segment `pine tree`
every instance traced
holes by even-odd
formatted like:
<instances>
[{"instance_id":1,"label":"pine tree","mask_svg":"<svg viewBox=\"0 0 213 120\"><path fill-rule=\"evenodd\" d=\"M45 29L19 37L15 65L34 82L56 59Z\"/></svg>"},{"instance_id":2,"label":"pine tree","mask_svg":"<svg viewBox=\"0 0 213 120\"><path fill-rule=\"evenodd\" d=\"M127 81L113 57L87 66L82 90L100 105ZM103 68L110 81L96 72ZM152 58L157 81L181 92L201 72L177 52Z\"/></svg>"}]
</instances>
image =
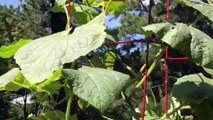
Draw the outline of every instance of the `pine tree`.
<instances>
[{"instance_id":1,"label":"pine tree","mask_svg":"<svg viewBox=\"0 0 213 120\"><path fill-rule=\"evenodd\" d=\"M51 6L50 0L35 0L37 1L29 0L24 0L26 1L17 8L17 13L19 21L19 22L15 27L15 36L17 36L17 39L22 38L29 38L33 39L41 37L47 35L51 33L50 24L50 15L48 11L48 10Z\"/></svg>"},{"instance_id":2,"label":"pine tree","mask_svg":"<svg viewBox=\"0 0 213 120\"><path fill-rule=\"evenodd\" d=\"M18 6L18 8L3 6L0 5L0 46L14 43L23 38L30 39L34 39L47 35L51 33L50 22L50 14L48 10L51 6L50 0L36 0L38 1L30 0L25 0L22 4ZM1 92L0 103L1 108L0 111L0 119L7 119L12 116L14 120L15 119L24 119L27 117L27 113L23 111L25 109L19 109L24 107L22 105L18 107L14 104L9 103L15 97L10 94L10 95L9 99L6 94ZM10 62L15 60L11 59L4 59L0 58L0 75L4 74L5 73L10 70L14 62ZM30 108L29 112L35 109L36 108L28 106L30 107ZM18 94L20 96L24 96L22 95ZM23 91L19 92L22 93Z\"/></svg>"}]
</instances>

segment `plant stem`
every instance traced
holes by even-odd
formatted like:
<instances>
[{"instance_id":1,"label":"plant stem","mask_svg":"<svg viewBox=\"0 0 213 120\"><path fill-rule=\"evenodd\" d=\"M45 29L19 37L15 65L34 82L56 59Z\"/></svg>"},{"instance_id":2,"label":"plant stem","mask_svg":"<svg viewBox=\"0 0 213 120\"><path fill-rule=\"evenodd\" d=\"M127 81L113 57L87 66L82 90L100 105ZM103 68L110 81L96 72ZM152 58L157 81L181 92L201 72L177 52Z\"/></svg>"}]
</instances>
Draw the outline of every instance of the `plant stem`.
<instances>
[{"instance_id":1,"label":"plant stem","mask_svg":"<svg viewBox=\"0 0 213 120\"><path fill-rule=\"evenodd\" d=\"M27 89L32 90L31 87L30 87L26 85L21 84L15 81L13 81L11 82L17 85Z\"/></svg>"},{"instance_id":2,"label":"plant stem","mask_svg":"<svg viewBox=\"0 0 213 120\"><path fill-rule=\"evenodd\" d=\"M106 14L107 12L112 1L113 0L109 0L109 1L106 7L105 12Z\"/></svg>"},{"instance_id":3,"label":"plant stem","mask_svg":"<svg viewBox=\"0 0 213 120\"><path fill-rule=\"evenodd\" d=\"M188 103L185 102L183 102L180 104L181 105L176 108L172 110L174 111L169 112L166 117L166 115L165 113L163 117L161 117L161 120L163 120L170 116L171 115L172 115L179 110Z\"/></svg>"},{"instance_id":4,"label":"plant stem","mask_svg":"<svg viewBox=\"0 0 213 120\"><path fill-rule=\"evenodd\" d=\"M66 99L66 97L65 97L57 103L54 107L58 106L59 105L65 101Z\"/></svg>"},{"instance_id":5,"label":"plant stem","mask_svg":"<svg viewBox=\"0 0 213 120\"><path fill-rule=\"evenodd\" d=\"M151 89L149 85L149 89L154 102L154 106L157 106L157 101L155 97L155 95L152 89L152 87Z\"/></svg>"},{"instance_id":6,"label":"plant stem","mask_svg":"<svg viewBox=\"0 0 213 120\"><path fill-rule=\"evenodd\" d=\"M160 50L156 56L154 61L148 70L147 75L147 77L150 75L155 68L157 64L158 64L161 59L162 55L163 55L166 48L164 45L161 50L160 48ZM140 88L143 84L145 78L144 76L136 86L136 88Z\"/></svg>"},{"instance_id":7,"label":"plant stem","mask_svg":"<svg viewBox=\"0 0 213 120\"><path fill-rule=\"evenodd\" d=\"M69 33L70 29L70 17L68 13L66 5L64 7L65 14L66 12L67 24L67 28L66 28L68 32L67 35Z\"/></svg>"},{"instance_id":8,"label":"plant stem","mask_svg":"<svg viewBox=\"0 0 213 120\"><path fill-rule=\"evenodd\" d=\"M65 120L70 120L71 116L70 118L71 105L73 96L73 94L69 86L67 84L66 91L67 104L65 116Z\"/></svg>"},{"instance_id":9,"label":"plant stem","mask_svg":"<svg viewBox=\"0 0 213 120\"><path fill-rule=\"evenodd\" d=\"M75 68L77 61L75 59L71 64L70 68L73 69Z\"/></svg>"},{"instance_id":10,"label":"plant stem","mask_svg":"<svg viewBox=\"0 0 213 120\"><path fill-rule=\"evenodd\" d=\"M135 78L137 77L137 75L131 67L126 64L126 63L122 61L121 57L115 52L114 53L116 54L116 58L114 55L109 52L109 55L115 59L118 59L125 68L129 71L131 75Z\"/></svg>"}]
</instances>

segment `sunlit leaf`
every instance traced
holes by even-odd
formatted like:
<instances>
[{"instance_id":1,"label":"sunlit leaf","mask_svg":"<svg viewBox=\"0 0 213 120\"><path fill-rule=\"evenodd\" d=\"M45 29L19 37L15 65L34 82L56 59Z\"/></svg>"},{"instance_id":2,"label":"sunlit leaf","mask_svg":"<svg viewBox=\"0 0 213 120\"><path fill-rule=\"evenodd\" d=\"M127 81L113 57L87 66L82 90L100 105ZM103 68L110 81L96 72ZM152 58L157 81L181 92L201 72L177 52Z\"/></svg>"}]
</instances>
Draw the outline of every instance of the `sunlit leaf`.
<instances>
[{"instance_id":1,"label":"sunlit leaf","mask_svg":"<svg viewBox=\"0 0 213 120\"><path fill-rule=\"evenodd\" d=\"M6 46L1 46L0 51L0 57L5 58L9 58L13 56L17 51L18 49L32 41L33 40L26 39L22 39L17 42L17 43Z\"/></svg>"},{"instance_id":2,"label":"sunlit leaf","mask_svg":"<svg viewBox=\"0 0 213 120\"><path fill-rule=\"evenodd\" d=\"M122 73L116 72L116 71L98 68L83 67L78 70L64 70L65 78L73 88L73 93L76 95L80 98L86 101L102 112L112 104L120 94L121 90L128 84L129 80L129 76Z\"/></svg>"},{"instance_id":3,"label":"sunlit leaf","mask_svg":"<svg viewBox=\"0 0 213 120\"><path fill-rule=\"evenodd\" d=\"M0 88L4 87L6 85L12 81L15 80L15 79L18 75L20 72L19 68L13 68L13 69L9 71L3 75L0 76Z\"/></svg>"},{"instance_id":4,"label":"sunlit leaf","mask_svg":"<svg viewBox=\"0 0 213 120\"><path fill-rule=\"evenodd\" d=\"M26 80L21 72L20 72L16 78L12 81L6 85L4 85L6 86L2 88L2 90L13 91L17 91L23 88L31 90L33 90L37 87L36 86L29 83L30 82Z\"/></svg>"},{"instance_id":5,"label":"sunlit leaf","mask_svg":"<svg viewBox=\"0 0 213 120\"><path fill-rule=\"evenodd\" d=\"M43 82L44 80L49 78L53 73L56 70L62 67L63 64L72 62L81 56L85 55L91 51L99 47L103 43L106 36L104 23L105 15L106 14L102 13L90 22L88 24L77 27L73 33L69 35L67 35L67 31L60 32L55 34L37 39L18 50L14 57L19 66L21 67L23 75L32 84Z\"/></svg>"},{"instance_id":6,"label":"sunlit leaf","mask_svg":"<svg viewBox=\"0 0 213 120\"><path fill-rule=\"evenodd\" d=\"M20 89L24 88L28 89L33 90L37 87L36 86L29 83L30 82L26 80L20 71L19 68L13 68L13 69L1 76L0 77L0 90L14 91L18 91Z\"/></svg>"},{"instance_id":7,"label":"sunlit leaf","mask_svg":"<svg viewBox=\"0 0 213 120\"><path fill-rule=\"evenodd\" d=\"M213 0L208 0L208 4L213 5Z\"/></svg>"},{"instance_id":8,"label":"sunlit leaf","mask_svg":"<svg viewBox=\"0 0 213 120\"><path fill-rule=\"evenodd\" d=\"M59 5L65 5L65 4L67 0L55 0L55 2Z\"/></svg>"}]
</instances>

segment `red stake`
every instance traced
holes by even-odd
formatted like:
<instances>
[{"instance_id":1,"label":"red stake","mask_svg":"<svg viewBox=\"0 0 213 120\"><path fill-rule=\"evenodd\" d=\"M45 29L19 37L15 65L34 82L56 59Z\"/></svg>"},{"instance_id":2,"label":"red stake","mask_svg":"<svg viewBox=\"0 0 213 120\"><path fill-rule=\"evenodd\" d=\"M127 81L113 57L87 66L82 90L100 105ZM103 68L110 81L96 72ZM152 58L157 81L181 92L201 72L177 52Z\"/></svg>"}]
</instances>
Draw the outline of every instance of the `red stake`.
<instances>
[{"instance_id":1,"label":"red stake","mask_svg":"<svg viewBox=\"0 0 213 120\"><path fill-rule=\"evenodd\" d=\"M164 62L165 62L164 65L164 74L165 78L164 83L165 89L164 87L165 95L165 109L164 107L165 111L166 117L168 113L168 67L166 59Z\"/></svg>"},{"instance_id":2,"label":"red stake","mask_svg":"<svg viewBox=\"0 0 213 120\"><path fill-rule=\"evenodd\" d=\"M176 58L170 57L166 59L168 60L177 61L181 61L189 59L187 58L189 57L184 57Z\"/></svg>"},{"instance_id":3,"label":"red stake","mask_svg":"<svg viewBox=\"0 0 213 120\"><path fill-rule=\"evenodd\" d=\"M167 3L166 12L167 10L166 15L166 21L169 22L170 16L170 9L171 1L169 0L167 0Z\"/></svg>"},{"instance_id":4,"label":"red stake","mask_svg":"<svg viewBox=\"0 0 213 120\"><path fill-rule=\"evenodd\" d=\"M142 120L144 120L145 112L146 99L146 95L147 81L147 68L145 68L144 77L145 75L144 84L143 95L142 108Z\"/></svg>"},{"instance_id":5,"label":"red stake","mask_svg":"<svg viewBox=\"0 0 213 120\"><path fill-rule=\"evenodd\" d=\"M69 19L69 23L70 27L69 25L70 28L72 26L71 19L71 5L70 0L68 0L68 13Z\"/></svg>"},{"instance_id":6,"label":"red stake","mask_svg":"<svg viewBox=\"0 0 213 120\"><path fill-rule=\"evenodd\" d=\"M165 87L164 85L165 89L165 107L164 105L165 109L165 113L167 117L168 109L168 70L167 59L169 58L168 55L168 48L166 48L164 62L165 62L164 65L164 80L165 78L164 83ZM169 14L170 10L169 11L171 2L170 0L167 0L167 5L166 12L167 10L166 15L166 21L169 22L169 18L170 18Z\"/></svg>"},{"instance_id":7,"label":"red stake","mask_svg":"<svg viewBox=\"0 0 213 120\"><path fill-rule=\"evenodd\" d=\"M168 104L169 101L168 98L168 67L167 60L178 61L176 60L181 61L181 60L185 60L189 59L186 57L182 57L178 58L168 57L168 49L167 47L165 51L165 54L164 63L165 61L164 66L164 77L165 81L164 79L165 90L164 88L165 92L165 113L167 117L168 111L169 108L168 107L169 102ZM169 22L170 16L170 9L171 1L169 0L167 0L167 5L166 12L167 10L166 15L166 21Z\"/></svg>"}]
</instances>

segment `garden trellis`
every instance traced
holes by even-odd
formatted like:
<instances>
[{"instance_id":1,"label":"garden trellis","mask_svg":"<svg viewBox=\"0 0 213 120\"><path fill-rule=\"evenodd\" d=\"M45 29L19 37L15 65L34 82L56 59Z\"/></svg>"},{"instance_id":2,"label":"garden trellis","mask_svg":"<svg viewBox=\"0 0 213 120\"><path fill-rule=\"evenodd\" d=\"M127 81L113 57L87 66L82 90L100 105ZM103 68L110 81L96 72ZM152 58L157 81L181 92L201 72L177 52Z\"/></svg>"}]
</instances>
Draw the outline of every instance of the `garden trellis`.
<instances>
[{"instance_id":1,"label":"garden trellis","mask_svg":"<svg viewBox=\"0 0 213 120\"><path fill-rule=\"evenodd\" d=\"M141 116L142 120L144 120L145 112L146 97L147 85L147 81L148 75L147 77L148 68L149 62L148 64L149 51L150 47L149 46L150 43L165 44L164 42L158 41L148 38L147 39L137 40L124 40L116 42L104 43L104 45L115 45L129 43L146 43L147 50L146 51L146 58L145 62L144 71L143 76L144 74L144 78L143 85L144 83L143 90L142 107ZM181 61L189 59L186 57L180 57L176 58L170 57L168 55L168 48L166 48L165 53L165 57L163 58L164 64L164 82L165 100L164 106L165 112L166 117L168 113L168 106L169 102L168 93L168 67L167 62L168 60L173 61ZM171 0L167 0L166 14L166 18L165 18L167 22L169 22L170 16L170 12ZM68 0L68 13L70 19L71 17L71 4L70 0ZM150 6L148 13L148 24L152 23L151 22L151 8ZM70 20L69 18L70 22L69 21L71 27L72 25L71 18ZM149 0L149 6L150 5L152 0ZM111 0L114 1L118 1L116 0ZM122 1L124 0L121 0Z\"/></svg>"}]
</instances>

